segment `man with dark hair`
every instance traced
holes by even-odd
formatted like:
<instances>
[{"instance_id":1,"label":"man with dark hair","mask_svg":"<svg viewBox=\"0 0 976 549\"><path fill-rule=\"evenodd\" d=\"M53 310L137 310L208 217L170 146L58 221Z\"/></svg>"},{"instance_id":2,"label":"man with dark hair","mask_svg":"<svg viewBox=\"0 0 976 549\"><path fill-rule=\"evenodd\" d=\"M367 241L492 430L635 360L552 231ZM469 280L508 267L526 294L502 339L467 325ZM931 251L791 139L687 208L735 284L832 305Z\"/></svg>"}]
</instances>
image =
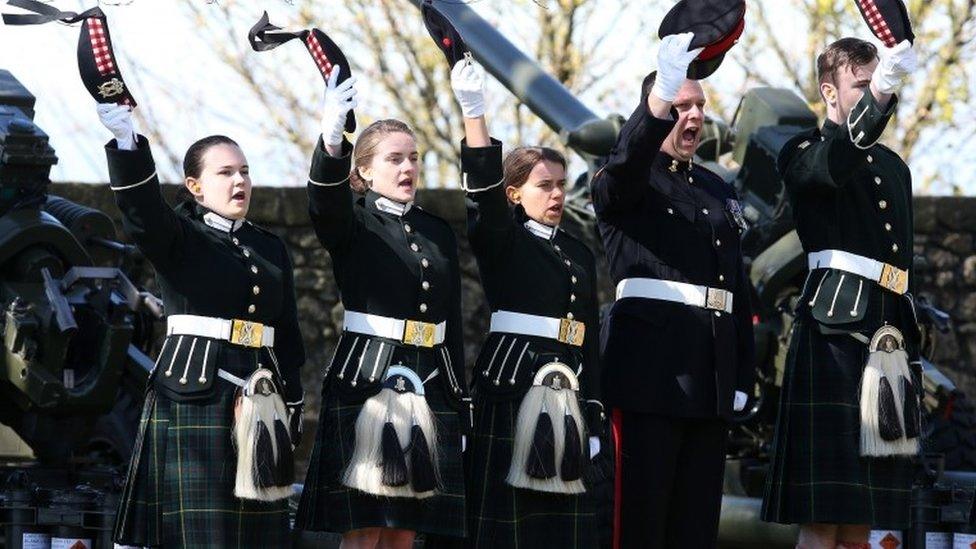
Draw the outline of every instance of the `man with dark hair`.
<instances>
[{"instance_id":1,"label":"man with dark hair","mask_svg":"<svg viewBox=\"0 0 976 549\"><path fill-rule=\"evenodd\" d=\"M916 68L915 52L907 39L879 53L875 46L857 38L843 38L829 45L817 60L820 92L828 110L824 126L800 133L782 148L778 162L810 271L798 304L784 378L771 468L768 477L762 517L766 521L802 524L798 548L866 548L871 527L900 530L909 526L909 504L913 474L911 457L918 450L918 397L917 330L911 296L913 247L911 173L898 155L877 142L897 106L896 90Z\"/></svg>"},{"instance_id":2,"label":"man with dark hair","mask_svg":"<svg viewBox=\"0 0 976 549\"><path fill-rule=\"evenodd\" d=\"M665 35L658 54L658 72L644 80L640 103L624 125L606 165L593 180L593 200L618 297L607 316L601 338L604 400L610 403L617 450L615 527L615 548L715 547L720 510L728 423L735 410L741 410L754 383L752 327L748 280L743 269L740 236L744 223L733 188L714 173L692 162L704 121L705 96L699 81L687 79L689 64L702 50L689 48L692 33Z\"/></svg>"}]
</instances>

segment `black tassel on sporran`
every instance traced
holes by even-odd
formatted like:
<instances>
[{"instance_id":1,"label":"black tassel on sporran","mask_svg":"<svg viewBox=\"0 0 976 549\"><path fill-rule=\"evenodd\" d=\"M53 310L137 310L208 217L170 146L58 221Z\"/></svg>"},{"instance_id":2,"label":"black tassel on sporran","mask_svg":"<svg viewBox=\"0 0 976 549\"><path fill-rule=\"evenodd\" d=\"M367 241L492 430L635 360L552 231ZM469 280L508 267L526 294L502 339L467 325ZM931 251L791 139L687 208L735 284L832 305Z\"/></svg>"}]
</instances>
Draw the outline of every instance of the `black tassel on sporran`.
<instances>
[{"instance_id":1,"label":"black tassel on sporran","mask_svg":"<svg viewBox=\"0 0 976 549\"><path fill-rule=\"evenodd\" d=\"M433 490L437 487L437 480L430 447L423 431L419 425L414 424L411 429L410 457L411 471L411 485L416 492L421 493Z\"/></svg>"},{"instance_id":2,"label":"black tassel on sporran","mask_svg":"<svg viewBox=\"0 0 976 549\"><path fill-rule=\"evenodd\" d=\"M580 479L582 475L584 456L578 426L572 415L566 414L564 418L565 442L563 458L561 462L560 473L562 480L567 481L572 481Z\"/></svg>"},{"instance_id":3,"label":"black tassel on sporran","mask_svg":"<svg viewBox=\"0 0 976 549\"><path fill-rule=\"evenodd\" d=\"M406 485L408 481L408 474L404 452L400 445L396 431L392 423L388 422L383 426L382 439L382 481L384 485L396 487Z\"/></svg>"}]
</instances>

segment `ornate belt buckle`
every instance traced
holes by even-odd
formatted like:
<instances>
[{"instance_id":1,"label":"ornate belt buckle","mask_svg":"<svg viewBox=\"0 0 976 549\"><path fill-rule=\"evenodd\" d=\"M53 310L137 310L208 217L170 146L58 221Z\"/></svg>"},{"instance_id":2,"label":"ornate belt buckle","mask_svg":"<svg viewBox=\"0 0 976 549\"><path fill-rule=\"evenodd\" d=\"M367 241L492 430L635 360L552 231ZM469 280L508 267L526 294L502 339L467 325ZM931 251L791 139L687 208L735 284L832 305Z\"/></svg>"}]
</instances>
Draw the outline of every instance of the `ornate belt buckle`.
<instances>
[{"instance_id":1,"label":"ornate belt buckle","mask_svg":"<svg viewBox=\"0 0 976 549\"><path fill-rule=\"evenodd\" d=\"M900 295L906 293L908 285L908 272L897 268L889 264L883 264L881 275L878 283L885 288Z\"/></svg>"},{"instance_id":2,"label":"ornate belt buckle","mask_svg":"<svg viewBox=\"0 0 976 549\"><path fill-rule=\"evenodd\" d=\"M262 347L262 338L264 326L260 323L243 320L233 319L230 337L230 341L235 344L247 347L258 348Z\"/></svg>"},{"instance_id":3,"label":"ornate belt buckle","mask_svg":"<svg viewBox=\"0 0 976 549\"><path fill-rule=\"evenodd\" d=\"M709 287L706 291L706 302L705 307L708 309L723 311L727 311L728 292L724 290Z\"/></svg>"},{"instance_id":4,"label":"ornate belt buckle","mask_svg":"<svg viewBox=\"0 0 976 549\"><path fill-rule=\"evenodd\" d=\"M425 347L429 348L435 346L435 324L411 320L406 320L402 340L403 343L420 347Z\"/></svg>"},{"instance_id":5,"label":"ornate belt buckle","mask_svg":"<svg viewBox=\"0 0 976 549\"><path fill-rule=\"evenodd\" d=\"M560 325L558 339L560 342L576 346L581 346L583 342L585 334L585 323L578 321L565 318L560 319Z\"/></svg>"}]
</instances>

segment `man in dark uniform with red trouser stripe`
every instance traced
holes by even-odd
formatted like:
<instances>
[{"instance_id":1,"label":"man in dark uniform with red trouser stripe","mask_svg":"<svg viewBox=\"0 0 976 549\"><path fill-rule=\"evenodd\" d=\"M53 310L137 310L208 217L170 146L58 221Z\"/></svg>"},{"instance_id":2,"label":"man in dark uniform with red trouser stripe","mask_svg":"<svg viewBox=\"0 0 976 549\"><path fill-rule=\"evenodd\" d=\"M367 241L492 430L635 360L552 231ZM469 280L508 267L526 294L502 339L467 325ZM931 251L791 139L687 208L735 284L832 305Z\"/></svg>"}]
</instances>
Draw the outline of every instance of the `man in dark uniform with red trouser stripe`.
<instances>
[{"instance_id":1,"label":"man in dark uniform with red trouser stripe","mask_svg":"<svg viewBox=\"0 0 976 549\"><path fill-rule=\"evenodd\" d=\"M715 546L720 508L728 422L734 408L741 410L754 383L752 329L748 279L744 271L739 239L744 223L734 189L715 174L691 162L704 120L704 95L699 82L685 78L700 49L689 50L692 33L665 35L660 44L658 73L646 78L641 101L623 128L607 164L594 179L593 199L618 296L602 329L603 400L613 408L613 426L618 442L614 547L639 548L682 547L706 548Z\"/></svg>"}]
</instances>

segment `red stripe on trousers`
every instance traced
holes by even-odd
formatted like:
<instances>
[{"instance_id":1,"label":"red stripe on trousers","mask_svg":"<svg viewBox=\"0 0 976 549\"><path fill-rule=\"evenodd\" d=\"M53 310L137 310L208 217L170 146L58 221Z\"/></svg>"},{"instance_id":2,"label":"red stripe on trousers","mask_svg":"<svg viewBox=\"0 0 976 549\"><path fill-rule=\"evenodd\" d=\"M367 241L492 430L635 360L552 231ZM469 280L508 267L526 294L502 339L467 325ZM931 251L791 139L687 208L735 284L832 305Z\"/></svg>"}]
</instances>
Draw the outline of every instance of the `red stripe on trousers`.
<instances>
[{"instance_id":1,"label":"red stripe on trousers","mask_svg":"<svg viewBox=\"0 0 976 549\"><path fill-rule=\"evenodd\" d=\"M614 504L613 527L613 549L620 549L621 545L621 515L622 493L622 426L623 418L620 409L614 408L612 412L612 420L611 424L615 455Z\"/></svg>"}]
</instances>

